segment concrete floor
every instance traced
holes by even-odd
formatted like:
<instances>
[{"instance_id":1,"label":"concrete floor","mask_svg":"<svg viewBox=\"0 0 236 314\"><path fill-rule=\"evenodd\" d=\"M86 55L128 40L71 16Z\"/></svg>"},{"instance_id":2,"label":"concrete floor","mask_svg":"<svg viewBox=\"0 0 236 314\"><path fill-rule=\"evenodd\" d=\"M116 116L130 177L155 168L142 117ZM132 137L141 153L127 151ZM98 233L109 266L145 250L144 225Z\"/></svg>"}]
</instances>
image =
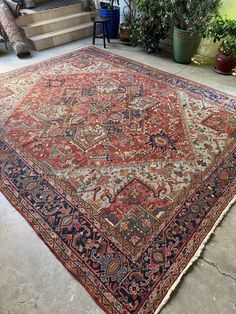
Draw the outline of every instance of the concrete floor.
<instances>
[{"instance_id":1,"label":"concrete floor","mask_svg":"<svg viewBox=\"0 0 236 314\"><path fill-rule=\"evenodd\" d=\"M103 313L86 291L70 274L54 256L18 212L6 201L0 193L0 314L99 314ZM232 314L236 312L236 206L234 205L223 220L206 246L203 253L186 274L166 305L160 314ZM175 64L170 57L163 53L154 56L145 54L141 49L121 45L117 42L112 42L107 50L133 59L152 66L213 87L232 94L236 95L236 77L226 77L215 74L212 70L212 65L204 63L200 66L196 64L188 65ZM86 39L81 41L46 50L41 52L34 52L32 58L21 60L17 59L13 53L0 54L0 73L5 72L43 60L90 44L92 39ZM96 46L103 48L100 44Z\"/></svg>"}]
</instances>

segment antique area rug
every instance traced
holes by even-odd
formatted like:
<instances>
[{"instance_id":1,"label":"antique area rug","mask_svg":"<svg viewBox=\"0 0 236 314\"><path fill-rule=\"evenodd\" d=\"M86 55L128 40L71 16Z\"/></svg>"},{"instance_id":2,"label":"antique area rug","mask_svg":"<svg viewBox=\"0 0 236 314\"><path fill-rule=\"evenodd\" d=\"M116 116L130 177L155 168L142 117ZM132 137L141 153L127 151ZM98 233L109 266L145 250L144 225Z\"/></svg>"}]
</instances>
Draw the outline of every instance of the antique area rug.
<instances>
[{"instance_id":1,"label":"antique area rug","mask_svg":"<svg viewBox=\"0 0 236 314\"><path fill-rule=\"evenodd\" d=\"M92 47L88 47L50 60L3 75L0 80L1 127L0 136L1 191L23 216L62 263L81 283L106 313L152 313L159 311L186 270L199 255L207 239L233 202L236 192L236 98L221 92Z\"/></svg>"}]
</instances>

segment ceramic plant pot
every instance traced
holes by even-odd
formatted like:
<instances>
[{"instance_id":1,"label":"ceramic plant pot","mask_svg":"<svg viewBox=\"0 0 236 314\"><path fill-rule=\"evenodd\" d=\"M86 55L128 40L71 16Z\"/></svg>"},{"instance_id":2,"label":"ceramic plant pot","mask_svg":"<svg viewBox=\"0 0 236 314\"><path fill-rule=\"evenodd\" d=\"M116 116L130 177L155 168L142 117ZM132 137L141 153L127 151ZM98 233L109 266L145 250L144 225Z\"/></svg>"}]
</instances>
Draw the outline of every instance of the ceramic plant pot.
<instances>
[{"instance_id":1,"label":"ceramic plant pot","mask_svg":"<svg viewBox=\"0 0 236 314\"><path fill-rule=\"evenodd\" d=\"M103 8L100 9L100 17L107 18L111 19L110 20L110 22L108 22L108 29L109 37L114 39L118 37L118 34L120 22L120 8L118 7L114 7L113 9Z\"/></svg>"},{"instance_id":2,"label":"ceramic plant pot","mask_svg":"<svg viewBox=\"0 0 236 314\"><path fill-rule=\"evenodd\" d=\"M123 42L128 43L130 42L131 28L127 26L122 26L121 24L120 29L120 41Z\"/></svg>"},{"instance_id":3,"label":"ceramic plant pot","mask_svg":"<svg viewBox=\"0 0 236 314\"><path fill-rule=\"evenodd\" d=\"M196 34L191 33L190 31L178 29L179 28L174 27L173 44L173 57L175 62L185 64L189 64L191 61L191 59L197 50L200 43L201 38Z\"/></svg>"},{"instance_id":4,"label":"ceramic plant pot","mask_svg":"<svg viewBox=\"0 0 236 314\"><path fill-rule=\"evenodd\" d=\"M215 71L220 74L226 75L230 75L232 74L232 70L236 67L236 58L230 57L232 56L227 55L220 51L219 51L217 55L216 54L215 65Z\"/></svg>"}]
</instances>

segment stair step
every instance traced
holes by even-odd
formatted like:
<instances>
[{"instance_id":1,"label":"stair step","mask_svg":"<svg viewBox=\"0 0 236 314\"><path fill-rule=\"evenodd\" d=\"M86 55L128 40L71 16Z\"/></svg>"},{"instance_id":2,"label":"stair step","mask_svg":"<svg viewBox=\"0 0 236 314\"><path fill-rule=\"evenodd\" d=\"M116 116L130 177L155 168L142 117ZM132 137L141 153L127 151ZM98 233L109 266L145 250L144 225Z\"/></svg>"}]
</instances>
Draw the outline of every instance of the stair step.
<instances>
[{"instance_id":1,"label":"stair step","mask_svg":"<svg viewBox=\"0 0 236 314\"><path fill-rule=\"evenodd\" d=\"M63 7L47 10L28 14L24 14L19 17L16 21L18 26L20 27L37 22L44 21L42 20L47 20L72 14L77 13L84 11L84 4L80 3L80 4L71 5Z\"/></svg>"},{"instance_id":2,"label":"stair step","mask_svg":"<svg viewBox=\"0 0 236 314\"><path fill-rule=\"evenodd\" d=\"M96 15L96 12L81 12L77 13L64 16L58 17L29 24L23 27L22 28L27 38L36 36L42 34L56 31L58 30L67 28L90 22L91 22L92 18Z\"/></svg>"},{"instance_id":3,"label":"stair step","mask_svg":"<svg viewBox=\"0 0 236 314\"><path fill-rule=\"evenodd\" d=\"M56 46L73 41L83 38L92 36L93 30L93 22L89 22L83 24L51 32L35 36L28 38L30 44L31 44L34 49L39 50L43 50L52 47Z\"/></svg>"}]
</instances>

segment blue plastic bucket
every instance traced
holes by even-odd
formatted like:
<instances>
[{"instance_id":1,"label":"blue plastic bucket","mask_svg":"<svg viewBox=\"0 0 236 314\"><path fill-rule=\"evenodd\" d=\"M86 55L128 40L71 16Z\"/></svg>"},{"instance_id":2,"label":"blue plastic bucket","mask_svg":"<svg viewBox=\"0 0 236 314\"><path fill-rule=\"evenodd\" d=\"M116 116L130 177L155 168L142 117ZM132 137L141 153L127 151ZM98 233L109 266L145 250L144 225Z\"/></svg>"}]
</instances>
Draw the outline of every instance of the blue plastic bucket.
<instances>
[{"instance_id":1,"label":"blue plastic bucket","mask_svg":"<svg viewBox=\"0 0 236 314\"><path fill-rule=\"evenodd\" d=\"M107 9L101 8L100 11L100 17L107 18L108 18L111 20L108 24L108 29L109 37L114 39L118 37L118 34L120 22L120 9L119 7L115 7L112 9Z\"/></svg>"}]
</instances>

